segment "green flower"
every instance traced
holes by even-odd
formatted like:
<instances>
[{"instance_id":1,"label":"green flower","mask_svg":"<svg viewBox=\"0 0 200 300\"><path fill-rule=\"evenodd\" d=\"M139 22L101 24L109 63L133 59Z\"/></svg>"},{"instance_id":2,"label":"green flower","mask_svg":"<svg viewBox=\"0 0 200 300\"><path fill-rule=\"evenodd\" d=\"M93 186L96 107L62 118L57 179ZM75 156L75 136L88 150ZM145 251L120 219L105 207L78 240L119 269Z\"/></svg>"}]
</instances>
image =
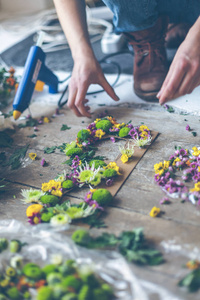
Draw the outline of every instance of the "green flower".
<instances>
[{"instance_id":1,"label":"green flower","mask_svg":"<svg viewBox=\"0 0 200 300\"><path fill-rule=\"evenodd\" d=\"M133 140L135 146L136 146L140 148L142 148L146 146L151 144L152 138L151 136L145 139L141 139L137 138Z\"/></svg>"},{"instance_id":2,"label":"green flower","mask_svg":"<svg viewBox=\"0 0 200 300\"><path fill-rule=\"evenodd\" d=\"M9 288L6 292L6 293L10 300L20 300L20 294L17 288L16 287L13 287Z\"/></svg>"},{"instance_id":3,"label":"green flower","mask_svg":"<svg viewBox=\"0 0 200 300\"><path fill-rule=\"evenodd\" d=\"M55 179L56 182L60 182L63 183L66 179L66 172L65 169L63 174L59 174Z\"/></svg>"},{"instance_id":4,"label":"green flower","mask_svg":"<svg viewBox=\"0 0 200 300\"><path fill-rule=\"evenodd\" d=\"M71 237L74 242L80 245L84 245L89 243L91 239L91 238L87 230L82 229L78 229L80 230L77 230L73 233Z\"/></svg>"},{"instance_id":5,"label":"green flower","mask_svg":"<svg viewBox=\"0 0 200 300\"><path fill-rule=\"evenodd\" d=\"M129 158L133 156L134 152L134 146L130 146L129 142L126 148L124 146L120 146L119 149L122 155L127 155L128 157Z\"/></svg>"},{"instance_id":6,"label":"green flower","mask_svg":"<svg viewBox=\"0 0 200 300\"><path fill-rule=\"evenodd\" d=\"M119 137L124 137L128 136L130 129L129 127L124 127L120 129L119 133Z\"/></svg>"},{"instance_id":7,"label":"green flower","mask_svg":"<svg viewBox=\"0 0 200 300\"><path fill-rule=\"evenodd\" d=\"M41 287L38 291L37 298L35 299L40 300L52 300L54 299L53 294L53 289L47 286L45 286Z\"/></svg>"},{"instance_id":8,"label":"green flower","mask_svg":"<svg viewBox=\"0 0 200 300\"><path fill-rule=\"evenodd\" d=\"M41 218L42 222L49 222L52 217L54 216L54 214L50 212L44 212L46 213L42 213Z\"/></svg>"},{"instance_id":9,"label":"green flower","mask_svg":"<svg viewBox=\"0 0 200 300\"><path fill-rule=\"evenodd\" d=\"M65 154L68 150L75 148L76 148L76 141L72 141L70 144L66 144L66 146L64 150Z\"/></svg>"},{"instance_id":10,"label":"green flower","mask_svg":"<svg viewBox=\"0 0 200 300\"><path fill-rule=\"evenodd\" d=\"M79 131L77 135L78 140L81 142L87 141L90 136L90 132L88 130L84 129L83 129Z\"/></svg>"},{"instance_id":11,"label":"green flower","mask_svg":"<svg viewBox=\"0 0 200 300\"><path fill-rule=\"evenodd\" d=\"M39 202L40 199L44 194L45 193L40 190L30 188L29 190L25 190L25 189L21 191L21 195L25 198L23 199L21 200L26 203Z\"/></svg>"},{"instance_id":12,"label":"green flower","mask_svg":"<svg viewBox=\"0 0 200 300\"><path fill-rule=\"evenodd\" d=\"M38 265L33 263L27 263L23 268L22 270L24 275L34 280L38 280L41 279L43 273L42 272L42 271Z\"/></svg>"},{"instance_id":13,"label":"green flower","mask_svg":"<svg viewBox=\"0 0 200 300\"><path fill-rule=\"evenodd\" d=\"M94 164L94 168L97 169L98 167L102 167L101 168L107 165L103 160L92 160L89 162L89 166L92 167Z\"/></svg>"},{"instance_id":14,"label":"green flower","mask_svg":"<svg viewBox=\"0 0 200 300\"><path fill-rule=\"evenodd\" d=\"M71 221L71 219L69 215L67 214L59 213L61 214L58 214L52 217L50 221L50 224L53 226L58 226L70 223Z\"/></svg>"},{"instance_id":15,"label":"green flower","mask_svg":"<svg viewBox=\"0 0 200 300\"><path fill-rule=\"evenodd\" d=\"M108 178L113 177L117 175L117 171L114 169L106 169L103 174L104 177Z\"/></svg>"},{"instance_id":16,"label":"green flower","mask_svg":"<svg viewBox=\"0 0 200 300\"><path fill-rule=\"evenodd\" d=\"M82 154L83 150L80 148L73 148L71 149L67 150L69 151L65 151L65 154L68 156L73 156Z\"/></svg>"},{"instance_id":17,"label":"green flower","mask_svg":"<svg viewBox=\"0 0 200 300\"><path fill-rule=\"evenodd\" d=\"M102 121L98 121L96 124L96 128L98 129L102 129L104 132L108 133L110 128L112 127L112 123L108 120L100 120Z\"/></svg>"},{"instance_id":18,"label":"green flower","mask_svg":"<svg viewBox=\"0 0 200 300\"><path fill-rule=\"evenodd\" d=\"M8 267L6 270L6 275L9 277L15 277L16 273L15 269L11 267Z\"/></svg>"},{"instance_id":19,"label":"green flower","mask_svg":"<svg viewBox=\"0 0 200 300\"><path fill-rule=\"evenodd\" d=\"M53 206L55 206L60 200L57 196L51 195L45 195L41 197L40 202L42 202L44 204L49 204Z\"/></svg>"},{"instance_id":20,"label":"green flower","mask_svg":"<svg viewBox=\"0 0 200 300\"><path fill-rule=\"evenodd\" d=\"M61 283L62 279L63 279L61 274L57 273L51 273L49 274L48 274L46 279L48 284L48 285L53 287L55 285L59 283Z\"/></svg>"},{"instance_id":21,"label":"green flower","mask_svg":"<svg viewBox=\"0 0 200 300\"><path fill-rule=\"evenodd\" d=\"M94 179L90 182L92 184L90 185L96 186L100 184L101 183L102 175L103 174L99 173L95 175Z\"/></svg>"},{"instance_id":22,"label":"green flower","mask_svg":"<svg viewBox=\"0 0 200 300\"><path fill-rule=\"evenodd\" d=\"M45 273L47 275L51 273L55 273L58 269L58 267L57 266L53 264L51 264L44 266L42 269L43 273Z\"/></svg>"},{"instance_id":23,"label":"green flower","mask_svg":"<svg viewBox=\"0 0 200 300\"><path fill-rule=\"evenodd\" d=\"M112 200L113 198L110 192L106 189L99 189L95 191L92 196L92 199L97 201L100 206L104 206L109 204Z\"/></svg>"},{"instance_id":24,"label":"green flower","mask_svg":"<svg viewBox=\"0 0 200 300\"><path fill-rule=\"evenodd\" d=\"M69 288L73 288L77 293L79 291L82 285L82 283L80 279L76 278L75 277L74 275L71 275L67 276L67 277L63 279L62 284L62 286Z\"/></svg>"},{"instance_id":25,"label":"green flower","mask_svg":"<svg viewBox=\"0 0 200 300\"><path fill-rule=\"evenodd\" d=\"M73 187L74 185L72 180L66 180L62 183L62 187L66 189L74 188Z\"/></svg>"},{"instance_id":26,"label":"green flower","mask_svg":"<svg viewBox=\"0 0 200 300\"><path fill-rule=\"evenodd\" d=\"M92 184L91 182L95 179L94 183L97 179L97 177L95 180L96 175L103 169L101 168L95 169L94 164L93 164L91 168L86 161L86 164L78 167L77 172L79 174L73 177L76 178L79 183L79 185L80 187L86 183L87 184Z\"/></svg>"},{"instance_id":27,"label":"green flower","mask_svg":"<svg viewBox=\"0 0 200 300\"><path fill-rule=\"evenodd\" d=\"M10 261L10 263L11 267L16 268L21 268L22 267L23 259L21 255L17 255L13 257L12 257Z\"/></svg>"},{"instance_id":28,"label":"green flower","mask_svg":"<svg viewBox=\"0 0 200 300\"><path fill-rule=\"evenodd\" d=\"M13 253L20 252L22 247L22 243L18 240L11 240L10 245L10 252Z\"/></svg>"}]
</instances>

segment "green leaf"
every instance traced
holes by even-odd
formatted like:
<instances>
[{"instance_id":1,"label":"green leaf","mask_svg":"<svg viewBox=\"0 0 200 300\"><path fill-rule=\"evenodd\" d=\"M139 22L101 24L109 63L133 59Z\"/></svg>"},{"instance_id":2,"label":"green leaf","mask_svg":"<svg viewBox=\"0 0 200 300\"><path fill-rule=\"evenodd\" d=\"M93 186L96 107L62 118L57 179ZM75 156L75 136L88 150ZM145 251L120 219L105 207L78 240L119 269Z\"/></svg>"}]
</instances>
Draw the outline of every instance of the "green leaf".
<instances>
[{"instance_id":1,"label":"green leaf","mask_svg":"<svg viewBox=\"0 0 200 300\"><path fill-rule=\"evenodd\" d=\"M53 147L45 147L44 149L44 153L49 154L54 153L57 147L55 146L51 146Z\"/></svg>"},{"instance_id":2,"label":"green leaf","mask_svg":"<svg viewBox=\"0 0 200 300\"><path fill-rule=\"evenodd\" d=\"M33 138L38 136L35 134L33 134L26 137Z\"/></svg>"},{"instance_id":3,"label":"green leaf","mask_svg":"<svg viewBox=\"0 0 200 300\"><path fill-rule=\"evenodd\" d=\"M38 120L31 118L27 120L25 124L22 123L18 124L18 126L19 128L32 127L36 126L38 124Z\"/></svg>"},{"instance_id":4,"label":"green leaf","mask_svg":"<svg viewBox=\"0 0 200 300\"><path fill-rule=\"evenodd\" d=\"M62 131L69 130L72 128L67 126L68 125L63 124L60 130Z\"/></svg>"},{"instance_id":5,"label":"green leaf","mask_svg":"<svg viewBox=\"0 0 200 300\"><path fill-rule=\"evenodd\" d=\"M64 152L65 149L67 145L67 143L63 143L62 145L58 146L57 145L57 149L61 150L60 151L60 152Z\"/></svg>"},{"instance_id":6,"label":"green leaf","mask_svg":"<svg viewBox=\"0 0 200 300\"><path fill-rule=\"evenodd\" d=\"M106 228L107 226L104 222L104 221L98 218L96 213L94 213L94 214L90 216L83 219L81 220L85 223L91 226L89 227L91 228Z\"/></svg>"},{"instance_id":7,"label":"green leaf","mask_svg":"<svg viewBox=\"0 0 200 300\"><path fill-rule=\"evenodd\" d=\"M195 138L197 136L197 132L192 132L192 134Z\"/></svg>"},{"instance_id":8,"label":"green leaf","mask_svg":"<svg viewBox=\"0 0 200 300\"><path fill-rule=\"evenodd\" d=\"M9 158L9 159L4 165L3 163L4 168L6 166L11 166L12 171L13 170L19 168L21 165L21 161L26 155L26 153L28 149L29 145L27 145L25 146L20 148L16 150L15 151Z\"/></svg>"}]
</instances>

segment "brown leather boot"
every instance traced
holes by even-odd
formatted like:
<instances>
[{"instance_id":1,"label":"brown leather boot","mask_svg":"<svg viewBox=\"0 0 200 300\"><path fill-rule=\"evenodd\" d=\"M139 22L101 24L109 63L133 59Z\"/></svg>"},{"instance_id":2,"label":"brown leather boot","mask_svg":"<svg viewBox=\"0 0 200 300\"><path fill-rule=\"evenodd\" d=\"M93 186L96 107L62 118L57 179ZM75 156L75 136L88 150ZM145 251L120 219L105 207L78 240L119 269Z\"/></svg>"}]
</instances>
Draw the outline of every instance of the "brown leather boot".
<instances>
[{"instance_id":1,"label":"brown leather boot","mask_svg":"<svg viewBox=\"0 0 200 300\"><path fill-rule=\"evenodd\" d=\"M171 48L178 48L181 43L183 42L191 26L190 24L186 23L180 23L178 24L170 23L168 26L165 40L166 42L166 47L170 49Z\"/></svg>"},{"instance_id":2,"label":"brown leather boot","mask_svg":"<svg viewBox=\"0 0 200 300\"><path fill-rule=\"evenodd\" d=\"M150 28L141 31L126 33L125 34L128 39L134 50L134 88L136 95L145 100L150 101L158 101L156 96L159 91L166 76L168 69L165 46L165 36L167 28L168 21L168 17L160 17L154 26Z\"/></svg>"}]
</instances>

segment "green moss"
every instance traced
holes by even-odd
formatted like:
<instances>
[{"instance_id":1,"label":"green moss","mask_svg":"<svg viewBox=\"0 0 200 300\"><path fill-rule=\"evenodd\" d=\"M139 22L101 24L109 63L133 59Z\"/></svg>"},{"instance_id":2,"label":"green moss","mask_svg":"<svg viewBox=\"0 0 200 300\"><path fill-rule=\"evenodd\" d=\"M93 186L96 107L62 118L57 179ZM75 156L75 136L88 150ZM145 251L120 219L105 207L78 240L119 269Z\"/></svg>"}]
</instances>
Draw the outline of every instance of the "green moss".
<instances>
[{"instance_id":1,"label":"green moss","mask_svg":"<svg viewBox=\"0 0 200 300\"><path fill-rule=\"evenodd\" d=\"M103 174L104 177L108 178L113 177L117 175L117 171L113 169L106 169Z\"/></svg>"},{"instance_id":2,"label":"green moss","mask_svg":"<svg viewBox=\"0 0 200 300\"><path fill-rule=\"evenodd\" d=\"M44 266L42 269L43 272L47 275L51 273L56 273L54 272L58 271L58 267L57 266L53 264L49 264L49 265Z\"/></svg>"},{"instance_id":3,"label":"green moss","mask_svg":"<svg viewBox=\"0 0 200 300\"><path fill-rule=\"evenodd\" d=\"M79 229L77 230L73 233L71 237L74 242L80 245L85 245L85 244L90 242L91 239L88 231L83 229Z\"/></svg>"},{"instance_id":4,"label":"green moss","mask_svg":"<svg viewBox=\"0 0 200 300\"><path fill-rule=\"evenodd\" d=\"M74 185L72 180L67 180L63 182L62 185L63 188L68 189L72 188Z\"/></svg>"},{"instance_id":5,"label":"green moss","mask_svg":"<svg viewBox=\"0 0 200 300\"><path fill-rule=\"evenodd\" d=\"M41 197L40 200L43 204L49 204L53 206L54 206L59 202L59 198L57 196L51 195L45 195Z\"/></svg>"},{"instance_id":6,"label":"green moss","mask_svg":"<svg viewBox=\"0 0 200 300\"><path fill-rule=\"evenodd\" d=\"M49 212L45 212L47 213L42 213L41 218L42 221L45 222L49 222L52 217L54 216L53 213Z\"/></svg>"},{"instance_id":7,"label":"green moss","mask_svg":"<svg viewBox=\"0 0 200 300\"><path fill-rule=\"evenodd\" d=\"M41 287L38 291L37 298L35 299L40 300L53 300L53 292L52 288L51 288L47 286L45 286Z\"/></svg>"},{"instance_id":8,"label":"green moss","mask_svg":"<svg viewBox=\"0 0 200 300\"><path fill-rule=\"evenodd\" d=\"M98 167L102 167L108 165L102 160L92 160L89 162L89 166L92 167L94 163L94 166L96 170Z\"/></svg>"},{"instance_id":9,"label":"green moss","mask_svg":"<svg viewBox=\"0 0 200 300\"><path fill-rule=\"evenodd\" d=\"M83 129L78 132L77 137L80 142L87 141L90 135L90 132L88 130L84 129Z\"/></svg>"},{"instance_id":10,"label":"green moss","mask_svg":"<svg viewBox=\"0 0 200 300\"><path fill-rule=\"evenodd\" d=\"M82 154L83 150L80 148L73 148L71 149L70 149L64 153L68 156L73 156Z\"/></svg>"},{"instance_id":11,"label":"green moss","mask_svg":"<svg viewBox=\"0 0 200 300\"><path fill-rule=\"evenodd\" d=\"M96 127L97 129L101 129L105 132L108 133L110 128L112 127L112 123L108 120L102 120L96 123Z\"/></svg>"},{"instance_id":12,"label":"green moss","mask_svg":"<svg viewBox=\"0 0 200 300\"><path fill-rule=\"evenodd\" d=\"M63 286L69 288L73 288L77 293L80 289L82 284L80 280L76 278L72 275L71 275L67 276L67 277L63 279L62 284Z\"/></svg>"},{"instance_id":13,"label":"green moss","mask_svg":"<svg viewBox=\"0 0 200 300\"><path fill-rule=\"evenodd\" d=\"M10 300L16 300L20 299L20 294L17 288L16 287L13 287L9 288L6 292L6 293Z\"/></svg>"},{"instance_id":14,"label":"green moss","mask_svg":"<svg viewBox=\"0 0 200 300\"><path fill-rule=\"evenodd\" d=\"M24 275L32 279L36 280L41 279L42 275L43 275L42 271L39 266L33 263L28 263L23 267L23 271L22 269Z\"/></svg>"},{"instance_id":15,"label":"green moss","mask_svg":"<svg viewBox=\"0 0 200 300\"><path fill-rule=\"evenodd\" d=\"M128 136L130 129L129 127L124 127L120 129L119 133L119 137L124 137Z\"/></svg>"},{"instance_id":16,"label":"green moss","mask_svg":"<svg viewBox=\"0 0 200 300\"><path fill-rule=\"evenodd\" d=\"M110 192L106 189L99 189L95 191L92 196L92 199L97 201L100 206L104 206L109 204L110 203L111 203L113 197L112 196Z\"/></svg>"}]
</instances>

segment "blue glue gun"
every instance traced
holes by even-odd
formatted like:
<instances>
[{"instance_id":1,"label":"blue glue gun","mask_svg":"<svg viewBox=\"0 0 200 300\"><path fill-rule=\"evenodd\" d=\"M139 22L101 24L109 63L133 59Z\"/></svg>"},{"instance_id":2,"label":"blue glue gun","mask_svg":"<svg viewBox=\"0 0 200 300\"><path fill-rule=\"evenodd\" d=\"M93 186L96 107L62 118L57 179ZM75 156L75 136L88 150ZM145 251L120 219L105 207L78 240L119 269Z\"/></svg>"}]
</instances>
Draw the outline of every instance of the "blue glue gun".
<instances>
[{"instance_id":1,"label":"blue glue gun","mask_svg":"<svg viewBox=\"0 0 200 300\"><path fill-rule=\"evenodd\" d=\"M24 72L18 87L13 103L13 116L16 121L20 116L23 111L28 108L33 93L35 88L38 90L42 90L44 84L47 84L49 87L49 93L58 93L58 84L59 82L57 76L44 64L46 55L45 54L39 45L43 36L39 36L39 38L36 46L32 46L29 52L25 65Z\"/></svg>"}]
</instances>

